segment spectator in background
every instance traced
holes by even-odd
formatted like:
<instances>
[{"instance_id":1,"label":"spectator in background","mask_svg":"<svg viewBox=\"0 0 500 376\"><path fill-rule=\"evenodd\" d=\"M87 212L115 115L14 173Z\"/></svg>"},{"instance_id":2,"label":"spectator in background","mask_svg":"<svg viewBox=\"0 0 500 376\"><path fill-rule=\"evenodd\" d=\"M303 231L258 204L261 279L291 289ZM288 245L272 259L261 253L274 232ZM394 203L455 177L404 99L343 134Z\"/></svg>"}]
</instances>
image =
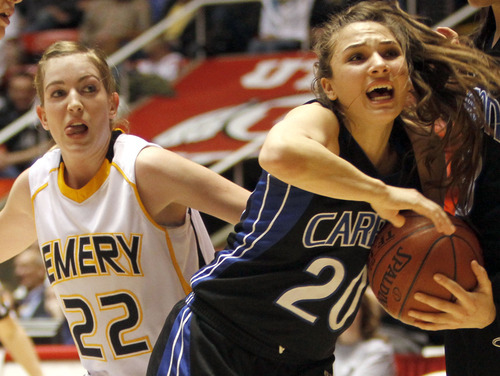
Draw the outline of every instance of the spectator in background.
<instances>
[{"instance_id":1,"label":"spectator in background","mask_svg":"<svg viewBox=\"0 0 500 376\"><path fill-rule=\"evenodd\" d=\"M32 32L51 29L64 28L77 28L80 22L83 14L78 5L79 0L24 0L19 6L19 11L23 18L24 22L23 32Z\"/></svg>"},{"instance_id":2,"label":"spectator in background","mask_svg":"<svg viewBox=\"0 0 500 376\"><path fill-rule=\"evenodd\" d=\"M31 319L37 317L50 317L50 313L45 310L45 302L46 276L45 267L38 248L38 244L34 243L32 246L14 258L15 274L19 281L19 285L13 293L17 313L20 318L25 319Z\"/></svg>"},{"instance_id":3,"label":"spectator in background","mask_svg":"<svg viewBox=\"0 0 500 376\"><path fill-rule=\"evenodd\" d=\"M434 25L448 16L454 12L456 8L456 0L442 0L438 1L432 0L419 0L417 3L417 14L423 17L423 20L429 25Z\"/></svg>"},{"instance_id":4,"label":"spectator in background","mask_svg":"<svg viewBox=\"0 0 500 376\"><path fill-rule=\"evenodd\" d=\"M151 26L150 5L148 1L142 0L85 0L83 6L85 10L82 22L80 28L81 41L86 45L93 48L97 47L102 50L107 54L113 53L120 47L140 34Z\"/></svg>"},{"instance_id":5,"label":"spectator in background","mask_svg":"<svg viewBox=\"0 0 500 376\"><path fill-rule=\"evenodd\" d=\"M0 176L5 177L15 177L23 170L31 165L35 158L47 151L51 144L51 142L46 132L41 129L37 129L37 125L31 125L26 128L5 142L0 148ZM0 130L17 119L31 109L35 99L36 93L34 86L34 77L31 73L24 71L19 71L11 75L7 81L7 91L3 106L0 109Z\"/></svg>"},{"instance_id":6,"label":"spectator in background","mask_svg":"<svg viewBox=\"0 0 500 376\"><path fill-rule=\"evenodd\" d=\"M43 375L40 363L33 342L28 336L22 327L18 323L14 317L10 315L11 312L8 294L0 283L0 340L3 346L9 353L15 361L23 367L29 376L41 376Z\"/></svg>"},{"instance_id":7,"label":"spectator in background","mask_svg":"<svg viewBox=\"0 0 500 376\"><path fill-rule=\"evenodd\" d=\"M64 344L75 344L70 330L69 325L66 319L59 303L57 300L57 297L53 288L50 285L45 288L44 297L44 306L45 310L49 315L51 319L57 320L60 324L56 335L53 339L53 343Z\"/></svg>"},{"instance_id":8,"label":"spectator in background","mask_svg":"<svg viewBox=\"0 0 500 376\"><path fill-rule=\"evenodd\" d=\"M161 37L156 39L149 44L142 50L145 56L143 58L131 61L131 68L128 74L129 95L128 102L133 103L144 98L147 98L153 95L162 96L172 96L176 93L173 88L172 81L176 80L180 72L184 59L183 55L172 50L169 42L165 41Z\"/></svg>"},{"instance_id":9,"label":"spectator in background","mask_svg":"<svg viewBox=\"0 0 500 376\"><path fill-rule=\"evenodd\" d=\"M171 5L171 3L175 3L175 0L149 0L151 13L151 17L152 23L156 23L163 19L166 15L167 12Z\"/></svg>"},{"instance_id":10,"label":"spectator in background","mask_svg":"<svg viewBox=\"0 0 500 376\"><path fill-rule=\"evenodd\" d=\"M164 33L164 38L171 43L177 43L189 26L194 26L193 21L196 11L186 12L185 8L192 0L176 0L174 1L169 1L166 7L166 16L175 19L175 22L171 23L169 27L168 26Z\"/></svg>"},{"instance_id":11,"label":"spectator in background","mask_svg":"<svg viewBox=\"0 0 500 376\"><path fill-rule=\"evenodd\" d=\"M367 289L361 301L360 308L351 326L343 333L339 337L335 351L334 376L358 376L373 375L396 376L396 371L394 353L394 349L391 343L389 342L379 334L382 310L371 290Z\"/></svg>"},{"instance_id":12,"label":"spectator in background","mask_svg":"<svg viewBox=\"0 0 500 376\"><path fill-rule=\"evenodd\" d=\"M310 22L312 28L316 27L320 27L323 23L327 22L331 14L341 11L345 4L345 0L316 0L312 9L312 13Z\"/></svg>"},{"instance_id":13,"label":"spectator in background","mask_svg":"<svg viewBox=\"0 0 500 376\"><path fill-rule=\"evenodd\" d=\"M252 53L257 53L270 52L284 50L296 50L310 47L310 22L314 0L262 0L262 4L258 36L250 41L248 50Z\"/></svg>"},{"instance_id":14,"label":"spectator in background","mask_svg":"<svg viewBox=\"0 0 500 376\"><path fill-rule=\"evenodd\" d=\"M175 81L179 75L183 64L185 60L182 54L173 50L170 44L160 38L157 38L148 45L144 47L143 51L146 57L137 62L137 71L142 74L146 74L155 75L169 82Z\"/></svg>"}]
</instances>

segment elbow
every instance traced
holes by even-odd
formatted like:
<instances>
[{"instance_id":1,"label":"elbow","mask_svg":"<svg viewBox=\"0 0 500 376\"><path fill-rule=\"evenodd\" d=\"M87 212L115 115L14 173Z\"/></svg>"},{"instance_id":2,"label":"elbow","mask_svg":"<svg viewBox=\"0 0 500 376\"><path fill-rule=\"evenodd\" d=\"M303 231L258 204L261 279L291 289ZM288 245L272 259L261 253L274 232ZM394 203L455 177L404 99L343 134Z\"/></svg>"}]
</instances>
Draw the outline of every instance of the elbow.
<instances>
[{"instance_id":1,"label":"elbow","mask_svg":"<svg viewBox=\"0 0 500 376\"><path fill-rule=\"evenodd\" d=\"M286 182L291 178L296 177L304 171L303 166L303 161L293 149L287 145L274 143L273 145L265 144L260 152L258 160L261 167L266 171L277 178Z\"/></svg>"}]
</instances>

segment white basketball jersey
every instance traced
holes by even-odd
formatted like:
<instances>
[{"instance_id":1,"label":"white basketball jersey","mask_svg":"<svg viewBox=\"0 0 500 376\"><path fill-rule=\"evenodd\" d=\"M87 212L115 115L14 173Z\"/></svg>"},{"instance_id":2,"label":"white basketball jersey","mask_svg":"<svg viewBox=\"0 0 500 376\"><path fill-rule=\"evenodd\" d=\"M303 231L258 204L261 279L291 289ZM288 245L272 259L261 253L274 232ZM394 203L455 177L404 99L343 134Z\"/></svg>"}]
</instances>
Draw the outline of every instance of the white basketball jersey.
<instances>
[{"instance_id":1,"label":"white basketball jersey","mask_svg":"<svg viewBox=\"0 0 500 376\"><path fill-rule=\"evenodd\" d=\"M186 282L198 268L198 245L206 257L213 258L213 248L198 211L189 210L184 225L174 228L166 228L155 223L143 207L137 191L135 177L135 160L142 148L154 145L134 136L121 134L115 141L112 162L106 159L96 176L83 188L76 190L65 185L63 175L64 168L58 148L49 152L31 167L29 178L38 238L48 277L57 294L78 348L82 364L91 375L145 376L150 354L165 320L173 305L185 296L189 286Z\"/></svg>"}]
</instances>

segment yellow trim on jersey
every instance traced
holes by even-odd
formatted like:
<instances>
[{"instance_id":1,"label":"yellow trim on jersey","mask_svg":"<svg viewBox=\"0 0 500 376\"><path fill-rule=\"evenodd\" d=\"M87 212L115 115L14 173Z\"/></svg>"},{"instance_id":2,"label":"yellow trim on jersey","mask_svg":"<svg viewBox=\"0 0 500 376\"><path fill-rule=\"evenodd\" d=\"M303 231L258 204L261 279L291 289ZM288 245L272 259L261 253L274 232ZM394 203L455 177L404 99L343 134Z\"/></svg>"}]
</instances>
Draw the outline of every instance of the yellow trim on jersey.
<instances>
[{"instance_id":1,"label":"yellow trim on jersey","mask_svg":"<svg viewBox=\"0 0 500 376\"><path fill-rule=\"evenodd\" d=\"M58 173L58 185L60 190L63 195L70 199L79 203L83 202L94 194L102 185L109 175L111 164L106 158L98 171L94 177L83 187L79 189L74 189L66 185L64 178L64 162L61 162Z\"/></svg>"},{"instance_id":2,"label":"yellow trim on jersey","mask_svg":"<svg viewBox=\"0 0 500 376\"><path fill-rule=\"evenodd\" d=\"M177 276L185 294L187 295L192 292L190 285L186 280L183 275L179 265L177 261L172 243L167 229L156 222L150 215L144 206L138 192L136 184L130 181L118 165L114 163L111 163L123 177L131 186L136 196L137 201L146 217L159 229L164 232L168 248L168 251L172 261L173 266L176 272Z\"/></svg>"},{"instance_id":3,"label":"yellow trim on jersey","mask_svg":"<svg viewBox=\"0 0 500 376\"><path fill-rule=\"evenodd\" d=\"M45 183L37 189L34 193L31 198L33 209L34 212L34 201L36 197L38 194L39 193L48 186L48 183ZM57 168L56 168L49 170L49 175L53 172L57 170Z\"/></svg>"},{"instance_id":4,"label":"yellow trim on jersey","mask_svg":"<svg viewBox=\"0 0 500 376\"><path fill-rule=\"evenodd\" d=\"M31 200L33 208L34 211L34 201L36 198L36 197L38 194L39 193L48 186L48 183L46 183L44 184L38 188L32 196Z\"/></svg>"}]
</instances>

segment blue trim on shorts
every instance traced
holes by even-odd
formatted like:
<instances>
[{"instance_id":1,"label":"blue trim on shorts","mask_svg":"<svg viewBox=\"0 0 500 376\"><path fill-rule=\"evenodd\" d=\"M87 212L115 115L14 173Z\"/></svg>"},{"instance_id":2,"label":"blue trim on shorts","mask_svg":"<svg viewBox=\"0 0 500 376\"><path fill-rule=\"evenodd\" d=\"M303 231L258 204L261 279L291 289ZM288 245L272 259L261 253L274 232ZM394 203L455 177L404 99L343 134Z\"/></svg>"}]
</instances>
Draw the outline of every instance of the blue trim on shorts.
<instances>
[{"instance_id":1,"label":"blue trim on shorts","mask_svg":"<svg viewBox=\"0 0 500 376\"><path fill-rule=\"evenodd\" d=\"M184 306L177 316L169 336L167 344L164 350L161 362L158 371L157 376L190 376L190 327L192 312L188 306ZM192 297L189 297L185 300L189 300Z\"/></svg>"}]
</instances>

